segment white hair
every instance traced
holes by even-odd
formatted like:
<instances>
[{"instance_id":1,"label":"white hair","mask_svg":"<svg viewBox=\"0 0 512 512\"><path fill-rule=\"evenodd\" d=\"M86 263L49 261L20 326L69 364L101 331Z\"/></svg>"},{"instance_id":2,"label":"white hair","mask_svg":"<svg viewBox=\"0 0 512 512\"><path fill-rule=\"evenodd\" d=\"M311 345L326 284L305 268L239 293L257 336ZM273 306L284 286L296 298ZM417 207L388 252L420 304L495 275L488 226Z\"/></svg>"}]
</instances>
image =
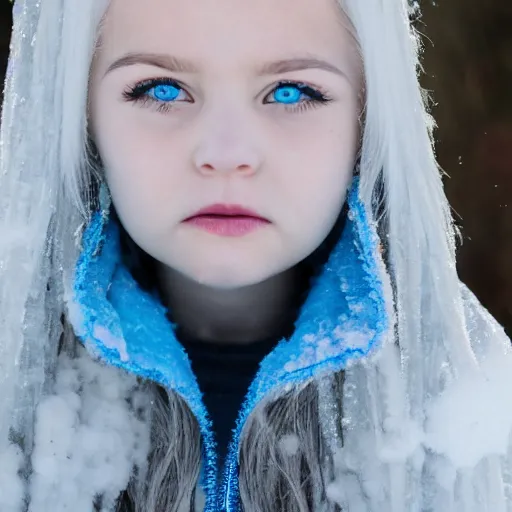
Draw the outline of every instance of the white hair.
<instances>
[{"instance_id":1,"label":"white hair","mask_svg":"<svg viewBox=\"0 0 512 512\"><path fill-rule=\"evenodd\" d=\"M376 360L358 364L325 381L309 383L306 387L281 398L281 410L266 402L250 417L241 441L241 495L247 510L271 512L279 507L269 488L286 495L287 511L308 511L313 499L316 510L335 511L339 505L350 510L420 511L428 508L445 512L474 510L478 499L490 500L490 491L458 496L455 487L474 484L478 476L501 482L501 466L494 458L485 459L485 467L460 474L454 464L424 449L423 427L429 399L439 395L456 378L477 378L479 374L475 344L470 343L463 303L476 303L459 283L455 267L454 229L432 146L433 121L427 113L426 98L418 82L420 41L409 22L406 0L338 0L354 29L364 67L365 93L364 126L360 163L361 197L379 225L393 287L398 343L385 346ZM64 303L79 248L76 237L91 211L90 185L92 176L88 158L87 99L89 73L100 24L109 0L19 0L16 4L12 51L7 77L0 140L0 404L0 459L15 468L31 457L34 440L35 410L54 383L60 342L67 337L63 330ZM131 489L136 510L154 511L159 503L180 510L155 491L164 492L174 478L196 484L199 467L199 434L189 411L171 392L166 400L157 397L153 388L153 456L158 459L148 473L139 473L151 480L144 485L132 480ZM343 444L332 437L319 419L319 410L331 405L325 397L343 400ZM5 480L0 474L0 503L6 512L18 512L22 506L2 500L2 485L16 487L20 502L26 489L15 479ZM480 328L498 338L500 346L506 343L498 327L484 314L478 317ZM297 435L301 449L283 456L283 437ZM171 434L186 419L185 440L178 444ZM183 468L178 468L177 450L190 445ZM263 472L262 453L277 463L272 471ZM453 483L439 483L438 471L453 472ZM312 476L297 470L297 460L316 473ZM179 501L191 500L192 488L187 487ZM495 495L494 510L507 510ZM322 492L310 497L308 486ZM327 495L338 505L324 502ZM327 385L331 393L318 392ZM422 489L428 479L429 493Z\"/></svg>"}]
</instances>

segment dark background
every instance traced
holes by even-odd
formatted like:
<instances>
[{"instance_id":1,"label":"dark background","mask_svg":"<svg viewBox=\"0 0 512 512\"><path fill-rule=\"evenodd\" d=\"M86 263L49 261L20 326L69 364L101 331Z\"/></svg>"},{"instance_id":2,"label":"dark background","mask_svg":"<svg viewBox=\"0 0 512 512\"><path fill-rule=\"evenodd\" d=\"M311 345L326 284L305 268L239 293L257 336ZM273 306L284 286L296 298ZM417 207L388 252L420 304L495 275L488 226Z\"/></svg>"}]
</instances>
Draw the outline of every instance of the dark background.
<instances>
[{"instance_id":1,"label":"dark background","mask_svg":"<svg viewBox=\"0 0 512 512\"><path fill-rule=\"evenodd\" d=\"M463 230L464 241L459 250L459 274L484 304L512 335L512 2L508 0L438 0L434 2L422 0L422 16L417 21L417 27L424 36L424 65L426 74L423 78L423 86L431 91L436 104L433 112L439 126L436 135L438 160L449 177L445 179L446 191L453 207L456 220ZM11 4L6 0L0 0L0 79L5 72L11 24Z\"/></svg>"}]
</instances>

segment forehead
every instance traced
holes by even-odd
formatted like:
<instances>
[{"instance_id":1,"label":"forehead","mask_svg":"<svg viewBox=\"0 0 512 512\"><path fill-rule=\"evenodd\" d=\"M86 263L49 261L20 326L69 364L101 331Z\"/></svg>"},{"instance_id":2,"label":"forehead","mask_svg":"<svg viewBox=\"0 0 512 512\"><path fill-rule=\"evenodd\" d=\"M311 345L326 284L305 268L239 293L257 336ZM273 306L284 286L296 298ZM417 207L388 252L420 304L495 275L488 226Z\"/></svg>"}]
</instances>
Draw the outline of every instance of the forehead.
<instances>
[{"instance_id":1,"label":"forehead","mask_svg":"<svg viewBox=\"0 0 512 512\"><path fill-rule=\"evenodd\" d=\"M116 57L123 53L144 51L161 53L166 52L194 60L200 65L240 62L248 63L292 54L311 53L339 61L350 44L337 0L111 0L102 30L102 53Z\"/></svg>"}]
</instances>

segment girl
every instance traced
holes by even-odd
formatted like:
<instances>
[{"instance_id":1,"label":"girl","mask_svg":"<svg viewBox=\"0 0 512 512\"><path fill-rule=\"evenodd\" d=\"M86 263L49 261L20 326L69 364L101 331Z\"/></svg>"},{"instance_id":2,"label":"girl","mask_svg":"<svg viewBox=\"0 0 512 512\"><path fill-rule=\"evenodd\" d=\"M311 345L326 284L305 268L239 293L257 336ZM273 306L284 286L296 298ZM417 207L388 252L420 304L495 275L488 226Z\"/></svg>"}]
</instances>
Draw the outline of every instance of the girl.
<instances>
[{"instance_id":1,"label":"girl","mask_svg":"<svg viewBox=\"0 0 512 512\"><path fill-rule=\"evenodd\" d=\"M507 336L456 277L454 232L431 142L432 125L417 78L419 41L409 22L410 8L400 0L261 0L257 2L153 0L18 0L3 111L1 140L0 351L0 508L2 512L124 511L329 512L503 512L512 510L509 394L512 357Z\"/></svg>"}]
</instances>

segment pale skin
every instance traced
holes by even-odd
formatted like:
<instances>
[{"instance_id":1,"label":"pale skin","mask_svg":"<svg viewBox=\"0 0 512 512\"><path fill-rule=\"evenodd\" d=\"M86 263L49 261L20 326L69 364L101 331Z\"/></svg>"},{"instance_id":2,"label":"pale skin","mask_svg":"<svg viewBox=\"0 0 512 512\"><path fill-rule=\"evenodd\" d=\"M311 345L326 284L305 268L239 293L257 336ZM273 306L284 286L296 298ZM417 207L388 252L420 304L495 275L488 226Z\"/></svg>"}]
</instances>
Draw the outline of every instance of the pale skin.
<instances>
[{"instance_id":1,"label":"pale skin","mask_svg":"<svg viewBox=\"0 0 512 512\"><path fill-rule=\"evenodd\" d=\"M91 73L90 116L93 136L104 165L106 177L120 221L137 245L156 260L163 298L174 319L188 334L203 340L246 343L281 333L283 324L294 316L300 289L298 265L321 245L335 225L350 186L359 139L360 75L354 46L333 0L260 0L253 2L234 0L145 0L143 9L139 0L111 0ZM262 228L240 237L219 236L183 223L184 218L213 203L239 204L256 211L271 222ZM138 84L156 79L175 82L164 84L165 101L152 89L144 92L143 101L128 101L126 94ZM304 105L310 97L295 85L286 84L276 89L282 81L307 85L327 101ZM283 88L289 93L301 92L299 100L286 104L281 101ZM171 56L187 63L187 68L176 68Z\"/></svg>"}]
</instances>

